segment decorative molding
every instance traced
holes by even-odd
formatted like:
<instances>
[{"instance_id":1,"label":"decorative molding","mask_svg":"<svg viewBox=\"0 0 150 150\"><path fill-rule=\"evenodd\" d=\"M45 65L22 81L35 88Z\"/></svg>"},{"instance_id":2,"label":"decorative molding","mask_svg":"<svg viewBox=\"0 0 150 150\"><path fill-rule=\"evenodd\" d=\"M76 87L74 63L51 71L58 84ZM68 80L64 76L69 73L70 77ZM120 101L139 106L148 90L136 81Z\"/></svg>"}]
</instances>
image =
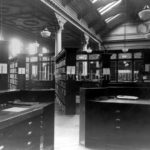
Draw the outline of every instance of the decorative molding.
<instances>
[{"instance_id":1,"label":"decorative molding","mask_svg":"<svg viewBox=\"0 0 150 150\"><path fill-rule=\"evenodd\" d=\"M65 19L61 16L56 13L55 13L57 20L61 30L65 29L64 28L64 24L68 21Z\"/></svg>"}]
</instances>

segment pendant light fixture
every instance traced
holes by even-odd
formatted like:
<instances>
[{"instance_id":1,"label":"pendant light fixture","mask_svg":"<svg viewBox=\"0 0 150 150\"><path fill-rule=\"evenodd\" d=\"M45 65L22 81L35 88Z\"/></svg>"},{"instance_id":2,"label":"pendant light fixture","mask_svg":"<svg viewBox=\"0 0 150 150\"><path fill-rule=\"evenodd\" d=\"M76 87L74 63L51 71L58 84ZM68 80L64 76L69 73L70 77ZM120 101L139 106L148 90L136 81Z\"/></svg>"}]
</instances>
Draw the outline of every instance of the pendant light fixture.
<instances>
[{"instance_id":1,"label":"pendant light fixture","mask_svg":"<svg viewBox=\"0 0 150 150\"><path fill-rule=\"evenodd\" d=\"M51 33L48 29L47 26L45 29L41 31L41 36L45 38L46 38L50 37Z\"/></svg>"},{"instance_id":2,"label":"pendant light fixture","mask_svg":"<svg viewBox=\"0 0 150 150\"><path fill-rule=\"evenodd\" d=\"M149 5L145 5L143 9L138 13L139 18L144 21L150 20L150 9Z\"/></svg>"}]
</instances>

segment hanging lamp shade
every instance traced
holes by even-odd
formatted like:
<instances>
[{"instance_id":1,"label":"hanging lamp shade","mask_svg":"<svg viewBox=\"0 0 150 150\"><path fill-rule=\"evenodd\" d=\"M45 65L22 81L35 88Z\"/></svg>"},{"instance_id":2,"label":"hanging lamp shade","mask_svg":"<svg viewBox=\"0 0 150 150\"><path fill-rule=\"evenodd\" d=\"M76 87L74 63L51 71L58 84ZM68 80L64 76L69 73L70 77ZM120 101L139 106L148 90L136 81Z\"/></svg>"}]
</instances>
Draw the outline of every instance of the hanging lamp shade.
<instances>
[{"instance_id":1,"label":"hanging lamp shade","mask_svg":"<svg viewBox=\"0 0 150 150\"><path fill-rule=\"evenodd\" d=\"M150 20L150 7L147 5L146 5L143 10L141 10L138 14L140 19L144 21Z\"/></svg>"},{"instance_id":2,"label":"hanging lamp shade","mask_svg":"<svg viewBox=\"0 0 150 150\"><path fill-rule=\"evenodd\" d=\"M50 37L51 33L48 29L49 28L45 28L42 32L41 30L41 36L45 38L46 38Z\"/></svg>"}]
</instances>

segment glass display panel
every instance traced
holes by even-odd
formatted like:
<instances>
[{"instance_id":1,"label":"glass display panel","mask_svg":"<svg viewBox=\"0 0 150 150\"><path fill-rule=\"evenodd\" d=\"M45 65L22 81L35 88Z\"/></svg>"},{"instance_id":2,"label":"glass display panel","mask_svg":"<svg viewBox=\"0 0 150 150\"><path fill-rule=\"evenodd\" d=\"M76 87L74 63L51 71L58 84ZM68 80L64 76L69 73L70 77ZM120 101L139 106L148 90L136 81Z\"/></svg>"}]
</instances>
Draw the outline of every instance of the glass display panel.
<instances>
[{"instance_id":1,"label":"glass display panel","mask_svg":"<svg viewBox=\"0 0 150 150\"><path fill-rule=\"evenodd\" d=\"M87 60L87 55L81 54L76 56L76 60Z\"/></svg>"},{"instance_id":2,"label":"glass display panel","mask_svg":"<svg viewBox=\"0 0 150 150\"><path fill-rule=\"evenodd\" d=\"M28 57L26 57L26 62L29 62L30 60L30 58Z\"/></svg>"},{"instance_id":3,"label":"glass display panel","mask_svg":"<svg viewBox=\"0 0 150 150\"><path fill-rule=\"evenodd\" d=\"M76 63L76 70L77 80L81 80L84 79L82 80L86 79L83 77L88 75L87 68L87 62L85 61L80 62L80 61Z\"/></svg>"},{"instance_id":4,"label":"glass display panel","mask_svg":"<svg viewBox=\"0 0 150 150\"><path fill-rule=\"evenodd\" d=\"M131 82L132 80L132 61L128 60L127 61L125 60L121 60L123 61L118 61L118 82Z\"/></svg>"},{"instance_id":5,"label":"glass display panel","mask_svg":"<svg viewBox=\"0 0 150 150\"><path fill-rule=\"evenodd\" d=\"M142 58L142 53L140 52L136 52L138 53L134 53L134 58Z\"/></svg>"},{"instance_id":6,"label":"glass display panel","mask_svg":"<svg viewBox=\"0 0 150 150\"><path fill-rule=\"evenodd\" d=\"M30 61L33 62L37 62L38 61L38 57L30 57Z\"/></svg>"},{"instance_id":7,"label":"glass display panel","mask_svg":"<svg viewBox=\"0 0 150 150\"><path fill-rule=\"evenodd\" d=\"M25 74L25 68L18 68L18 74Z\"/></svg>"},{"instance_id":8,"label":"glass display panel","mask_svg":"<svg viewBox=\"0 0 150 150\"><path fill-rule=\"evenodd\" d=\"M44 55L43 60L44 61L49 61L51 59L49 57L45 57Z\"/></svg>"},{"instance_id":9,"label":"glass display panel","mask_svg":"<svg viewBox=\"0 0 150 150\"><path fill-rule=\"evenodd\" d=\"M99 61L90 61L89 66L89 79L93 81L96 80L100 79L100 66Z\"/></svg>"},{"instance_id":10,"label":"glass display panel","mask_svg":"<svg viewBox=\"0 0 150 150\"><path fill-rule=\"evenodd\" d=\"M98 54L90 54L89 56L89 60L98 60L100 55Z\"/></svg>"},{"instance_id":11,"label":"glass display panel","mask_svg":"<svg viewBox=\"0 0 150 150\"><path fill-rule=\"evenodd\" d=\"M132 58L132 54L130 53L120 53L119 55L119 59L131 59Z\"/></svg>"},{"instance_id":12,"label":"glass display panel","mask_svg":"<svg viewBox=\"0 0 150 150\"><path fill-rule=\"evenodd\" d=\"M43 62L45 63L41 63L40 68L39 75L39 79L42 80L49 80L49 75L50 69L49 71L50 68L49 63Z\"/></svg>"},{"instance_id":13,"label":"glass display panel","mask_svg":"<svg viewBox=\"0 0 150 150\"><path fill-rule=\"evenodd\" d=\"M34 80L38 80L38 65L36 64L31 64L31 79Z\"/></svg>"},{"instance_id":14,"label":"glass display panel","mask_svg":"<svg viewBox=\"0 0 150 150\"><path fill-rule=\"evenodd\" d=\"M112 54L110 58L111 60L116 59L117 59L117 54Z\"/></svg>"}]
</instances>

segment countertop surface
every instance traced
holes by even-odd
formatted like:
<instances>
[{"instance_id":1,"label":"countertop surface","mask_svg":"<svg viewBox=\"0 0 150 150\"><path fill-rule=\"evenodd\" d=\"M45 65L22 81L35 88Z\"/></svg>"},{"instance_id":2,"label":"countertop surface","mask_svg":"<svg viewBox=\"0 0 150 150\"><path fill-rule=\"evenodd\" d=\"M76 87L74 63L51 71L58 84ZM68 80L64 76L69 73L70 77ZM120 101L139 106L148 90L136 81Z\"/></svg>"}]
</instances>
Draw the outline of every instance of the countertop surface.
<instances>
[{"instance_id":1,"label":"countertop surface","mask_svg":"<svg viewBox=\"0 0 150 150\"><path fill-rule=\"evenodd\" d=\"M32 102L16 102L18 103L13 103L12 105L12 102L10 106L0 110L0 129L2 129L9 126L20 122L33 117L38 115L42 114L43 110L43 108L49 105L53 104L53 102L46 103Z\"/></svg>"},{"instance_id":2,"label":"countertop surface","mask_svg":"<svg viewBox=\"0 0 150 150\"><path fill-rule=\"evenodd\" d=\"M133 104L146 105L150 105L150 100L139 99L135 100L129 99L131 100L127 99L123 99L113 98L109 98L111 99L103 100L97 99L93 100L89 100L90 102L101 103L112 103L127 104Z\"/></svg>"}]
</instances>

